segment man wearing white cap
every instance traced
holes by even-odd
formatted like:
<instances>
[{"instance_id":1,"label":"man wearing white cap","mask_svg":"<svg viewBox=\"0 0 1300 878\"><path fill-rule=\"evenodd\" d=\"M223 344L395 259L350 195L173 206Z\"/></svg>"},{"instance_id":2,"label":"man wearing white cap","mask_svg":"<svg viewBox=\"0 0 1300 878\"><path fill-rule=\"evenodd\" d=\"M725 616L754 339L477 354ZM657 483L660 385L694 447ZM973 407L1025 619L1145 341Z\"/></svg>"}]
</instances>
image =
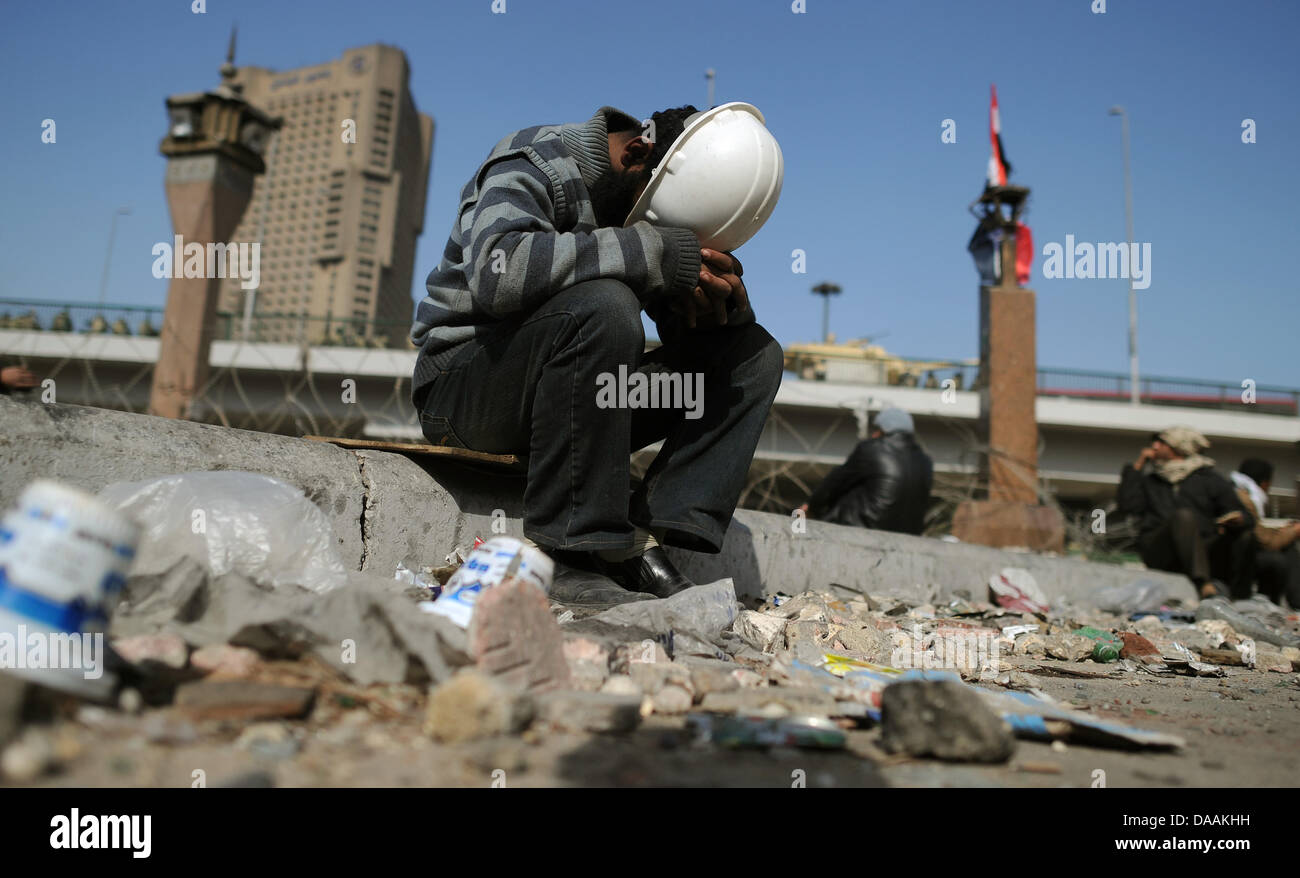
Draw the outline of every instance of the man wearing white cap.
<instances>
[{"instance_id":1,"label":"man wearing white cap","mask_svg":"<svg viewBox=\"0 0 1300 878\"><path fill-rule=\"evenodd\" d=\"M1200 453L1210 447L1207 438L1191 427L1175 426L1154 434L1150 445L1143 449L1135 462L1123 469L1117 497L1119 513L1135 517L1139 528L1138 550L1147 567L1187 575L1205 598L1229 591L1235 596L1248 596L1253 572L1254 543L1249 519L1234 490L1233 484L1214 469L1214 461ZM1212 578L1216 573L1228 583Z\"/></svg>"}]
</instances>

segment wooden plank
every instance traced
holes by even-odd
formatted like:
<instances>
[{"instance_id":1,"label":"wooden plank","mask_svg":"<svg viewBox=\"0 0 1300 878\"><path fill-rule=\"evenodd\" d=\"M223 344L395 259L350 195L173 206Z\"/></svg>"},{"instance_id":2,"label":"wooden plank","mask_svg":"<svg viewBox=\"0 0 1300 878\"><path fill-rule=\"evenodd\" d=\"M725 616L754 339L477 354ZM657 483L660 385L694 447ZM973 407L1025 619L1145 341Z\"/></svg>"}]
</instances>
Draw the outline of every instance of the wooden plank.
<instances>
[{"instance_id":1,"label":"wooden plank","mask_svg":"<svg viewBox=\"0 0 1300 878\"><path fill-rule=\"evenodd\" d=\"M311 435L304 435L304 439L327 442L343 448L354 449L376 450L407 455L425 456L450 459L522 470L526 462L520 457L512 454L494 454L447 446L436 446L428 444L385 441Z\"/></svg>"}]
</instances>

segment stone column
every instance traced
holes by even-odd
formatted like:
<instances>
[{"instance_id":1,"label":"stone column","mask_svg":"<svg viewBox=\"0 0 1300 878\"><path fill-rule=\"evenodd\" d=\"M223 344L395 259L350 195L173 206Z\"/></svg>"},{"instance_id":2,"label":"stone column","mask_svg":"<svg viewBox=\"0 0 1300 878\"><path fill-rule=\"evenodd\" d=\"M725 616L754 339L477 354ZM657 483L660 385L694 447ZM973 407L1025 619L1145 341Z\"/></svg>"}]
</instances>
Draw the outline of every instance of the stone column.
<instances>
[{"instance_id":1,"label":"stone column","mask_svg":"<svg viewBox=\"0 0 1300 878\"><path fill-rule=\"evenodd\" d=\"M955 512L952 533L963 541L1002 547L1012 546L1058 552L1064 549L1064 521L1058 509L1038 504L1036 397L1036 299L1034 291L1019 286L1016 279L1014 227L1008 227L1001 242L1001 274L996 285L980 287L980 331L981 371L979 435L989 448L980 458L980 489L986 498L963 502Z\"/></svg>"},{"instance_id":2,"label":"stone column","mask_svg":"<svg viewBox=\"0 0 1300 878\"><path fill-rule=\"evenodd\" d=\"M1036 351L1036 299L1034 291L1017 286L1015 275L1015 238L1008 236L1002 243L1003 276L998 286L980 288L981 360L986 381L980 390L981 407L980 434L987 437L990 452L981 458L982 476L989 500L1028 503L1037 502Z\"/></svg>"},{"instance_id":3,"label":"stone column","mask_svg":"<svg viewBox=\"0 0 1300 878\"><path fill-rule=\"evenodd\" d=\"M189 419L195 398L208 380L210 347L215 330L220 278L216 276L218 264L235 266L239 263L222 254L251 197L254 173L219 152L173 158L169 161L165 184L174 232L173 272L168 291L150 401L150 413L167 417ZM186 247L190 244L204 249L201 261L206 276L185 277ZM208 245L221 245L213 250L217 259L209 259Z\"/></svg>"}]
</instances>

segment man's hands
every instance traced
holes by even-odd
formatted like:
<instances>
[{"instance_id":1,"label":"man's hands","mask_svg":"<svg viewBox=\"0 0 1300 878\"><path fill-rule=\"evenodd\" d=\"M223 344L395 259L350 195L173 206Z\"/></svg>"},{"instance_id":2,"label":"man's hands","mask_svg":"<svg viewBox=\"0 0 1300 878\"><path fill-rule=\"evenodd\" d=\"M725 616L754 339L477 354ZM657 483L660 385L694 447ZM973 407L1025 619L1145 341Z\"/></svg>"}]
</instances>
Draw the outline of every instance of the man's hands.
<instances>
[{"instance_id":1,"label":"man's hands","mask_svg":"<svg viewBox=\"0 0 1300 878\"><path fill-rule=\"evenodd\" d=\"M0 369L0 385L15 389L29 389L35 387L39 383L36 375L25 368L18 366L11 366Z\"/></svg>"},{"instance_id":2,"label":"man's hands","mask_svg":"<svg viewBox=\"0 0 1300 878\"><path fill-rule=\"evenodd\" d=\"M727 305L734 298L736 312L742 312L750 308L746 289L742 279L743 266L732 254L705 248L701 250L702 263L699 274L699 283L689 295L671 305L672 309L685 317L688 328L713 328L727 323Z\"/></svg>"},{"instance_id":3,"label":"man's hands","mask_svg":"<svg viewBox=\"0 0 1300 878\"><path fill-rule=\"evenodd\" d=\"M1133 466L1136 471L1141 471L1148 462L1154 459L1155 449L1151 445L1143 448Z\"/></svg>"}]
</instances>

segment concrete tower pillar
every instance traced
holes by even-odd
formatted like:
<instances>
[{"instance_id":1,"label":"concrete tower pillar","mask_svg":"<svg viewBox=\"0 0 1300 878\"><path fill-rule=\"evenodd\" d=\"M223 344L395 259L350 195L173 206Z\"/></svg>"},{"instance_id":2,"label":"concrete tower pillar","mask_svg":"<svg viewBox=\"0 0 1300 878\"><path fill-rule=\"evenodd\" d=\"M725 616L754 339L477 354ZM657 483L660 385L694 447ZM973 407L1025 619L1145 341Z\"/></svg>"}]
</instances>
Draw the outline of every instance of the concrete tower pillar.
<instances>
[{"instance_id":1,"label":"concrete tower pillar","mask_svg":"<svg viewBox=\"0 0 1300 878\"><path fill-rule=\"evenodd\" d=\"M234 32L226 62L221 69L223 84L214 91L168 97L169 131L159 149L168 159L165 184L173 228L172 269L150 399L150 413L185 420L195 416L194 402L208 380L210 344L214 337L220 278L238 270L247 259L261 256L247 241L242 249L229 240L251 198L254 177L266 170L262 155L271 136L281 123L247 103L234 81Z\"/></svg>"}]
</instances>

